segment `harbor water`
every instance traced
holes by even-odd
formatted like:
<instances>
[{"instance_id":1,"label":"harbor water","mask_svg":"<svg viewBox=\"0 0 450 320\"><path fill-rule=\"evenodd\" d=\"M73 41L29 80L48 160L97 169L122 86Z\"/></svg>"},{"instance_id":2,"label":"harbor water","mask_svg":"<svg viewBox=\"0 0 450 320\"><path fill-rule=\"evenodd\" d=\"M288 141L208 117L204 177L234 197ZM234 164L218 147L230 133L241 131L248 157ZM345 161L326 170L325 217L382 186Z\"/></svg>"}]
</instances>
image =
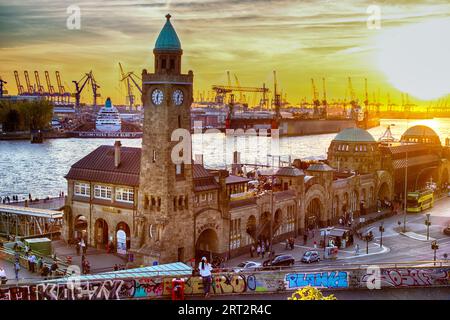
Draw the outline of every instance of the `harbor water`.
<instances>
[{"instance_id":1,"label":"harbor water","mask_svg":"<svg viewBox=\"0 0 450 320\"><path fill-rule=\"evenodd\" d=\"M67 184L64 177L67 173L71 165L101 145L114 145L114 139L92 139L72 138L70 139L56 139L48 140L41 144L32 144L28 141L0 141L0 196L18 195L21 200L30 193L33 197L44 198L48 196L58 196L60 191L66 192ZM272 158L268 158L267 154L280 155L283 160L300 158L301 159L322 159L326 158L328 146L336 134L329 134L295 137L284 137L279 139L279 151L275 154L271 148L272 144L272 138L251 136L243 137L227 137L223 134L193 135L193 157L197 154L203 154L204 165L208 168L223 167L232 163L232 153L236 150L241 153L241 163L247 163L272 164ZM376 140L385 132L387 126L394 124L390 129L395 138L400 138L401 134L409 127L419 124L427 125L435 130L440 137L442 144L450 134L450 119L433 119L429 120L382 120L380 126L369 130ZM141 147L141 139L122 139L122 146Z\"/></svg>"}]
</instances>

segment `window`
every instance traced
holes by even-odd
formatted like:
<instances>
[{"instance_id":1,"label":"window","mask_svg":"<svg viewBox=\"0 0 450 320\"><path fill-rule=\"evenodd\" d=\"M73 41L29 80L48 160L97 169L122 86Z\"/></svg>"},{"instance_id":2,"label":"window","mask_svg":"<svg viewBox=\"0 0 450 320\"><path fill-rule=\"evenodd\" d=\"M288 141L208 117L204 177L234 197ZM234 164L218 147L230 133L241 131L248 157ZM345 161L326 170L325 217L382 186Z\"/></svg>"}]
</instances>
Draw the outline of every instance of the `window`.
<instances>
[{"instance_id":1,"label":"window","mask_svg":"<svg viewBox=\"0 0 450 320\"><path fill-rule=\"evenodd\" d=\"M94 196L95 198L104 199L112 199L112 187L108 186L99 185L95 185L94 192Z\"/></svg>"},{"instance_id":2,"label":"window","mask_svg":"<svg viewBox=\"0 0 450 320\"><path fill-rule=\"evenodd\" d=\"M241 245L241 230L240 232L241 226L241 219L234 219L230 221L230 237L231 235L230 244L230 249L236 249L240 247Z\"/></svg>"},{"instance_id":3,"label":"window","mask_svg":"<svg viewBox=\"0 0 450 320\"><path fill-rule=\"evenodd\" d=\"M175 69L175 63L174 59L170 59L170 69Z\"/></svg>"},{"instance_id":4,"label":"window","mask_svg":"<svg viewBox=\"0 0 450 320\"><path fill-rule=\"evenodd\" d=\"M184 177L184 163L180 163L182 164L176 164L175 167L176 178L181 179Z\"/></svg>"},{"instance_id":5,"label":"window","mask_svg":"<svg viewBox=\"0 0 450 320\"><path fill-rule=\"evenodd\" d=\"M208 195L209 197L209 201L213 201L213 198L214 194L213 193L209 193Z\"/></svg>"},{"instance_id":6,"label":"window","mask_svg":"<svg viewBox=\"0 0 450 320\"><path fill-rule=\"evenodd\" d=\"M80 196L89 197L90 195L90 184L86 183L79 182L75 182L74 187L74 193L75 195Z\"/></svg>"},{"instance_id":7,"label":"window","mask_svg":"<svg viewBox=\"0 0 450 320\"><path fill-rule=\"evenodd\" d=\"M166 69L166 59L162 59L162 64L161 65L162 69Z\"/></svg>"},{"instance_id":8,"label":"window","mask_svg":"<svg viewBox=\"0 0 450 320\"><path fill-rule=\"evenodd\" d=\"M118 201L132 203L134 202L134 190L133 188L121 187L117 187L116 190L116 201Z\"/></svg>"},{"instance_id":9,"label":"window","mask_svg":"<svg viewBox=\"0 0 450 320\"><path fill-rule=\"evenodd\" d=\"M203 202L207 200L207 195L208 194L204 193L202 194L201 195L201 201Z\"/></svg>"}]
</instances>

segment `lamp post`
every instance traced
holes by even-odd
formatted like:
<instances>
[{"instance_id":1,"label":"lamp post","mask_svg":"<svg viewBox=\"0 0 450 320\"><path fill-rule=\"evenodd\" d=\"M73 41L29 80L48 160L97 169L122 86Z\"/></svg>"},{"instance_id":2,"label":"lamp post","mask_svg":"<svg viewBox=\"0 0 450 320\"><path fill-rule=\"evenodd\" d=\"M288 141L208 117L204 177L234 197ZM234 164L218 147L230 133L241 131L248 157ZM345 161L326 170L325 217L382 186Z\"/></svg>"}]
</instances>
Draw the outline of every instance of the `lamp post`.
<instances>
[{"instance_id":1,"label":"lamp post","mask_svg":"<svg viewBox=\"0 0 450 320\"><path fill-rule=\"evenodd\" d=\"M427 227L427 240L429 240L429 228L431 224L430 217L430 213L427 213L426 215L427 217L427 221L426 219L425 224Z\"/></svg>"},{"instance_id":2,"label":"lamp post","mask_svg":"<svg viewBox=\"0 0 450 320\"><path fill-rule=\"evenodd\" d=\"M434 250L434 267L436 264L436 253L439 248L439 245L438 245L436 240L432 241L431 245L431 249Z\"/></svg>"},{"instance_id":3,"label":"lamp post","mask_svg":"<svg viewBox=\"0 0 450 320\"><path fill-rule=\"evenodd\" d=\"M385 230L383 224L382 222L379 228L380 234L381 234L380 243L380 248L382 247L383 239L383 233Z\"/></svg>"}]
</instances>

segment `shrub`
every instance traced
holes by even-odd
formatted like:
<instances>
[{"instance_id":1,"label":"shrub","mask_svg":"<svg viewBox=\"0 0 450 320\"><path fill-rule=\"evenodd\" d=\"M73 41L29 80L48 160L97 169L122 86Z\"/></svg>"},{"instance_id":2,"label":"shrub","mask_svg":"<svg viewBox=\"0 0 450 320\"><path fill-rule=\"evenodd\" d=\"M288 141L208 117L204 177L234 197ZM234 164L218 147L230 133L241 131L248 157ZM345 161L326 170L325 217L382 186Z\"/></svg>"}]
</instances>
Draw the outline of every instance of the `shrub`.
<instances>
[{"instance_id":1,"label":"shrub","mask_svg":"<svg viewBox=\"0 0 450 320\"><path fill-rule=\"evenodd\" d=\"M337 300L337 298L332 294L328 296L324 296L320 290L316 288L310 287L312 286L307 286L294 292L291 297L288 298L288 300Z\"/></svg>"}]
</instances>

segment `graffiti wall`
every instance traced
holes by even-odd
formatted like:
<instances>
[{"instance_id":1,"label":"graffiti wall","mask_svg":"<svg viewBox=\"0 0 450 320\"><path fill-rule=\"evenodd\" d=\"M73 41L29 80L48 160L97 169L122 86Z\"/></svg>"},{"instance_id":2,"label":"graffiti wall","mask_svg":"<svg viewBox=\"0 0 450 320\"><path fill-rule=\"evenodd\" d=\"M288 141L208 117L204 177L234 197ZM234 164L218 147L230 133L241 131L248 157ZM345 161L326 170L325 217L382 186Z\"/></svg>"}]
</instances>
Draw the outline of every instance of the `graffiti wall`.
<instances>
[{"instance_id":1,"label":"graffiti wall","mask_svg":"<svg viewBox=\"0 0 450 320\"><path fill-rule=\"evenodd\" d=\"M317 288L336 289L369 288L376 288L378 280L379 287L415 287L438 286L450 286L450 268L401 268L379 269L369 273L364 269L315 272L262 272L251 274L223 273L214 275L211 287L211 294L237 294L267 292L278 292L288 290L292 291L309 285ZM0 300L108 300L145 299L170 296L172 291L172 277L168 278L159 277L151 278L143 278L133 279L112 279L75 283L44 283L15 286L6 286L0 287ZM201 277L185 277L185 295L203 294L203 283Z\"/></svg>"},{"instance_id":2,"label":"graffiti wall","mask_svg":"<svg viewBox=\"0 0 450 320\"><path fill-rule=\"evenodd\" d=\"M373 287L379 286L384 287L414 287L435 286L450 285L450 268L397 268L392 269L380 269L378 274L376 270L362 276L361 284L367 286L367 282Z\"/></svg>"}]
</instances>

